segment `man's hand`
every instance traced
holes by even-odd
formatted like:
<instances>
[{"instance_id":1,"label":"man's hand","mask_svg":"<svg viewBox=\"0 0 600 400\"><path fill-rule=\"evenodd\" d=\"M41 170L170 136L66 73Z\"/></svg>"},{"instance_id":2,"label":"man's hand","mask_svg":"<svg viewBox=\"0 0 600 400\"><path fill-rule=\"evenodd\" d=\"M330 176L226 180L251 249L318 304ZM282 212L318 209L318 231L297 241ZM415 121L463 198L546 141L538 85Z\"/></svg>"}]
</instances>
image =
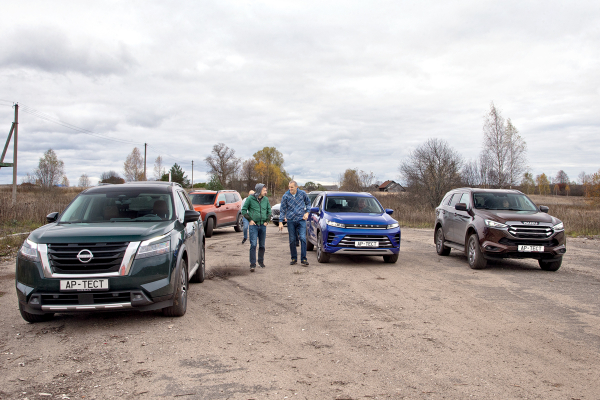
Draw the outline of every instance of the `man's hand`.
<instances>
[{"instance_id":1,"label":"man's hand","mask_svg":"<svg viewBox=\"0 0 600 400\"><path fill-rule=\"evenodd\" d=\"M256 225L256 223L252 220L250 220L249 223L249 225Z\"/></svg>"},{"instance_id":2,"label":"man's hand","mask_svg":"<svg viewBox=\"0 0 600 400\"><path fill-rule=\"evenodd\" d=\"M303 220L307 220L309 216L309 214L310 213L306 212L303 217Z\"/></svg>"},{"instance_id":3,"label":"man's hand","mask_svg":"<svg viewBox=\"0 0 600 400\"><path fill-rule=\"evenodd\" d=\"M279 222L279 227L278 225L279 231L281 231L283 230L283 223L281 222Z\"/></svg>"},{"instance_id":4,"label":"man's hand","mask_svg":"<svg viewBox=\"0 0 600 400\"><path fill-rule=\"evenodd\" d=\"M268 222L266 222L265 221L264 226L268 226Z\"/></svg>"}]
</instances>

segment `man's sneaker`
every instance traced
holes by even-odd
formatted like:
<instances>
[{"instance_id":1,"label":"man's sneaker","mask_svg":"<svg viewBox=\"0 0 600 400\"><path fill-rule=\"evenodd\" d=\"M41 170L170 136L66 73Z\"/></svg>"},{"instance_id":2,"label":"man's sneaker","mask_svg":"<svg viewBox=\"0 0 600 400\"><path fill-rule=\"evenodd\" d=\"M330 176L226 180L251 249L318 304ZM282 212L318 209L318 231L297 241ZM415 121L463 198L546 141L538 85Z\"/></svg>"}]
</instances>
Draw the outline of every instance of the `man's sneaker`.
<instances>
[{"instance_id":1,"label":"man's sneaker","mask_svg":"<svg viewBox=\"0 0 600 400\"><path fill-rule=\"evenodd\" d=\"M243 245L247 240L247 238L243 238L242 243Z\"/></svg>"},{"instance_id":2,"label":"man's sneaker","mask_svg":"<svg viewBox=\"0 0 600 400\"><path fill-rule=\"evenodd\" d=\"M250 267L250 272L254 272L255 270L255 264L251 264Z\"/></svg>"},{"instance_id":3,"label":"man's sneaker","mask_svg":"<svg viewBox=\"0 0 600 400\"><path fill-rule=\"evenodd\" d=\"M308 266L309 264L310 263L306 260L302 260L301 263L302 264L305 266Z\"/></svg>"},{"instance_id":4,"label":"man's sneaker","mask_svg":"<svg viewBox=\"0 0 600 400\"><path fill-rule=\"evenodd\" d=\"M261 268L265 268L265 266L263 262L258 262L258 263Z\"/></svg>"},{"instance_id":5,"label":"man's sneaker","mask_svg":"<svg viewBox=\"0 0 600 400\"><path fill-rule=\"evenodd\" d=\"M290 263L290 265L294 265L297 264L297 260L292 260Z\"/></svg>"}]
</instances>

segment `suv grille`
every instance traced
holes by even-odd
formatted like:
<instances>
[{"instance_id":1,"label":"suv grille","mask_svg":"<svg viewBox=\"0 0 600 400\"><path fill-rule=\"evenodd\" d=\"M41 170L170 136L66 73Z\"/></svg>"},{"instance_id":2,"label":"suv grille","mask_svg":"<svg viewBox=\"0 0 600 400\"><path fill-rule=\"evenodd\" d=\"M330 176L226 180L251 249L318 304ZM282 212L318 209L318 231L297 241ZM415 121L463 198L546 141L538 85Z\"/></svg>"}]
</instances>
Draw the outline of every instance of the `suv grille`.
<instances>
[{"instance_id":1,"label":"suv grille","mask_svg":"<svg viewBox=\"0 0 600 400\"><path fill-rule=\"evenodd\" d=\"M554 233L551 227L543 226L516 225L515 225L510 225L507 231L513 236L517 238L528 239L545 239L549 237Z\"/></svg>"},{"instance_id":2,"label":"suv grille","mask_svg":"<svg viewBox=\"0 0 600 400\"><path fill-rule=\"evenodd\" d=\"M346 228L353 229L387 229L387 225L383 225L365 224L345 224Z\"/></svg>"},{"instance_id":3,"label":"suv grille","mask_svg":"<svg viewBox=\"0 0 600 400\"><path fill-rule=\"evenodd\" d=\"M394 246L387 236L375 235L347 235L339 242L338 246L343 247L355 247L355 241L375 241L379 242L379 248L390 248Z\"/></svg>"},{"instance_id":4,"label":"suv grille","mask_svg":"<svg viewBox=\"0 0 600 400\"><path fill-rule=\"evenodd\" d=\"M120 242L116 243L63 244L48 244L48 255L51 267L55 273L73 274L88 273L104 273L115 272L119 270L123 257L129 243L127 242ZM89 262L85 263L81 262L77 256L83 250L88 250L92 253L93 257Z\"/></svg>"}]
</instances>

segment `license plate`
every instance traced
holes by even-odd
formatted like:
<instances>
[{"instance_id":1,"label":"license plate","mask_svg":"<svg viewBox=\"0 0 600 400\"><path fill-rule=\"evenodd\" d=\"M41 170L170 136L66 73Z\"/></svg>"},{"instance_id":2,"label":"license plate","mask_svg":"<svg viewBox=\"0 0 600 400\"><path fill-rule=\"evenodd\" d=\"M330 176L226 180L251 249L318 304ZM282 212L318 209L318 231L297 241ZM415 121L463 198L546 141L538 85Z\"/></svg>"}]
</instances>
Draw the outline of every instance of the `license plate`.
<instances>
[{"instance_id":1,"label":"license plate","mask_svg":"<svg viewBox=\"0 0 600 400\"><path fill-rule=\"evenodd\" d=\"M100 291L109 289L108 284L108 279L92 279L78 280L72 279L74 280L60 280L60 291Z\"/></svg>"},{"instance_id":2,"label":"license plate","mask_svg":"<svg viewBox=\"0 0 600 400\"><path fill-rule=\"evenodd\" d=\"M543 252L544 250L544 246L526 245L518 245L518 251L521 252Z\"/></svg>"},{"instance_id":3,"label":"license plate","mask_svg":"<svg viewBox=\"0 0 600 400\"><path fill-rule=\"evenodd\" d=\"M377 241L355 241L355 247L377 247L379 246L379 242Z\"/></svg>"}]
</instances>

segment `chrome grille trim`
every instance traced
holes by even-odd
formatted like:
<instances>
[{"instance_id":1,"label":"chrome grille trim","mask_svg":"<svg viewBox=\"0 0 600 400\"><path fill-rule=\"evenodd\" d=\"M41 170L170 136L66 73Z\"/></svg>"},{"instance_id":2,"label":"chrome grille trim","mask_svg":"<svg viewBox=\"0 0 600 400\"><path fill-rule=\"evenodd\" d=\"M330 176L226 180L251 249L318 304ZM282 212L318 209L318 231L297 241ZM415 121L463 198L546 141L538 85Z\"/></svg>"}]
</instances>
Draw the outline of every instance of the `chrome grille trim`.
<instances>
[{"instance_id":1,"label":"chrome grille trim","mask_svg":"<svg viewBox=\"0 0 600 400\"><path fill-rule=\"evenodd\" d=\"M520 225L509 225L508 229L508 233L516 238L529 239L545 239L550 237L554 233L552 227L546 226Z\"/></svg>"},{"instance_id":2,"label":"chrome grille trim","mask_svg":"<svg viewBox=\"0 0 600 400\"><path fill-rule=\"evenodd\" d=\"M347 235L339 242L338 246L345 247L350 247L355 248L355 241L375 241L379 242L379 248L389 248L394 247L390 239L386 236L372 235Z\"/></svg>"}]
</instances>

